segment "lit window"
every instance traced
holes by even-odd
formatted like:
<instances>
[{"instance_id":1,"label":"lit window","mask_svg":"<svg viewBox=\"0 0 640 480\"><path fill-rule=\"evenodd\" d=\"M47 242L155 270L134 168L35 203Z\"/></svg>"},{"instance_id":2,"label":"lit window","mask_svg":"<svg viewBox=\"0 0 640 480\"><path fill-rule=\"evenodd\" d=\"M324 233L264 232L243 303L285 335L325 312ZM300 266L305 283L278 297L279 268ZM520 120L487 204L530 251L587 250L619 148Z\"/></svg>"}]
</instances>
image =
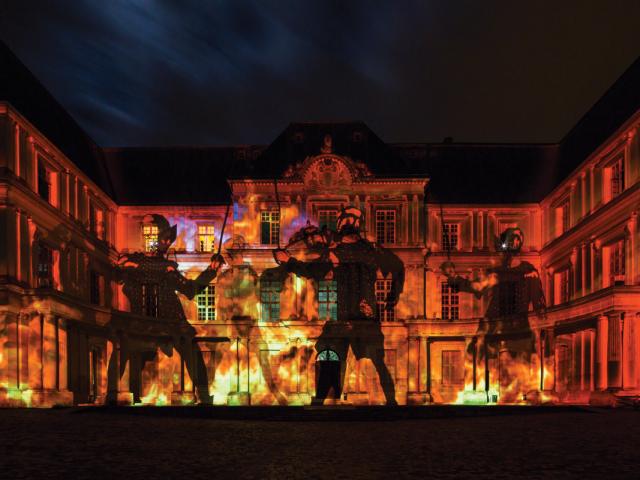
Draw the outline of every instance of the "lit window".
<instances>
[{"instance_id":1,"label":"lit window","mask_svg":"<svg viewBox=\"0 0 640 480\"><path fill-rule=\"evenodd\" d=\"M609 269L610 281L610 285L614 285L618 283L624 283L625 271L625 241L622 239L610 245L609 256L610 265Z\"/></svg>"},{"instance_id":2,"label":"lit window","mask_svg":"<svg viewBox=\"0 0 640 480\"><path fill-rule=\"evenodd\" d=\"M458 250L459 238L459 225L455 223L443 223L442 238L442 246L444 251Z\"/></svg>"},{"instance_id":3,"label":"lit window","mask_svg":"<svg viewBox=\"0 0 640 480\"><path fill-rule=\"evenodd\" d=\"M388 279L378 279L375 284L375 292L377 311L377 315L378 321L383 321L387 322L395 320L395 312L393 308L388 308L388 300L392 287L392 280Z\"/></svg>"},{"instance_id":4,"label":"lit window","mask_svg":"<svg viewBox=\"0 0 640 480\"><path fill-rule=\"evenodd\" d=\"M213 252L215 243L214 236L214 225L198 225L198 244L200 252Z\"/></svg>"},{"instance_id":5,"label":"lit window","mask_svg":"<svg viewBox=\"0 0 640 480\"><path fill-rule=\"evenodd\" d=\"M38 157L37 165L38 189L38 195L43 199L50 203L51 180L49 171L40 157Z\"/></svg>"},{"instance_id":6,"label":"lit window","mask_svg":"<svg viewBox=\"0 0 640 480\"><path fill-rule=\"evenodd\" d=\"M624 191L625 187L624 176L624 158L625 157L621 156L611 165L610 170L611 194L611 198L615 197Z\"/></svg>"},{"instance_id":7,"label":"lit window","mask_svg":"<svg viewBox=\"0 0 640 480\"><path fill-rule=\"evenodd\" d=\"M262 312L262 321L269 322L280 321L280 300L281 282L277 281L272 281L262 280L260 286L260 292Z\"/></svg>"},{"instance_id":8,"label":"lit window","mask_svg":"<svg viewBox=\"0 0 640 480\"><path fill-rule=\"evenodd\" d=\"M261 211L261 244L267 245L276 244L279 242L280 226L280 213L276 210Z\"/></svg>"},{"instance_id":9,"label":"lit window","mask_svg":"<svg viewBox=\"0 0 640 480\"><path fill-rule=\"evenodd\" d=\"M459 291L457 286L448 285L450 284L446 281L441 283L442 305L442 320L459 320Z\"/></svg>"},{"instance_id":10,"label":"lit window","mask_svg":"<svg viewBox=\"0 0 640 480\"><path fill-rule=\"evenodd\" d=\"M143 225L143 232L144 246L145 252L153 252L157 249L158 243L158 227L155 225Z\"/></svg>"},{"instance_id":11,"label":"lit window","mask_svg":"<svg viewBox=\"0 0 640 480\"><path fill-rule=\"evenodd\" d=\"M326 227L328 230L335 231L336 229L338 213L336 209L322 209L318 211L318 216L319 228Z\"/></svg>"},{"instance_id":12,"label":"lit window","mask_svg":"<svg viewBox=\"0 0 640 480\"><path fill-rule=\"evenodd\" d=\"M208 285L201 293L196 295L197 309L197 317L199 321L213 321L216 319L215 302L215 285Z\"/></svg>"},{"instance_id":13,"label":"lit window","mask_svg":"<svg viewBox=\"0 0 640 480\"><path fill-rule=\"evenodd\" d=\"M144 315L157 318L159 315L159 285L155 284L142 284L142 310Z\"/></svg>"},{"instance_id":14,"label":"lit window","mask_svg":"<svg viewBox=\"0 0 640 480\"><path fill-rule=\"evenodd\" d=\"M376 242L382 244L393 244L396 240L396 214L395 210L376 210Z\"/></svg>"},{"instance_id":15,"label":"lit window","mask_svg":"<svg viewBox=\"0 0 640 480\"><path fill-rule=\"evenodd\" d=\"M39 244L37 271L37 287L53 287L53 253L50 248L43 244Z\"/></svg>"},{"instance_id":16,"label":"lit window","mask_svg":"<svg viewBox=\"0 0 640 480\"><path fill-rule=\"evenodd\" d=\"M444 350L442 353L442 385L449 386L460 385L464 383L464 377L462 361L462 352L458 350Z\"/></svg>"},{"instance_id":17,"label":"lit window","mask_svg":"<svg viewBox=\"0 0 640 480\"><path fill-rule=\"evenodd\" d=\"M319 319L324 320L337 320L337 281L320 280L318 287L318 311Z\"/></svg>"}]
</instances>

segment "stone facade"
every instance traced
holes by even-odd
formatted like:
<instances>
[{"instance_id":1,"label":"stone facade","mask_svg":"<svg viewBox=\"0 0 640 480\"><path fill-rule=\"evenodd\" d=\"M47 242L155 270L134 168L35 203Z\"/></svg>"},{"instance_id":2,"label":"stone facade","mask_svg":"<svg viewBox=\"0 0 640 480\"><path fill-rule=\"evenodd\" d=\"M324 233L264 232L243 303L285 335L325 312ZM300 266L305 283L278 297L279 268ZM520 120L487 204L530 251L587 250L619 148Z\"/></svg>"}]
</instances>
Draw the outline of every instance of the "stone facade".
<instances>
[{"instance_id":1,"label":"stone facade","mask_svg":"<svg viewBox=\"0 0 640 480\"><path fill-rule=\"evenodd\" d=\"M431 200L429 175L386 177L372 173L367 164L333 151L330 136L301 162L293 163L276 178L229 178L230 205L119 205L9 103L0 104L0 405L21 406L118 403L187 404L198 400L196 385L204 380L189 374L190 355L201 355L205 366L196 375L204 377L215 404L296 405L311 403L316 393L321 361L340 362L340 392L325 402L356 404L385 403L378 372L369 358L338 357L330 346L322 353L314 347L331 315L335 285L290 274L276 287L264 279L265 272L276 267L273 253L309 223L334 229L341 206L354 206L362 212L361 234L368 242L390 249L404 264L404 287L397 304L379 315L384 342L384 362L393 380L398 404L467 403L613 402L616 397L636 396L640 388L640 257L637 235L640 175L639 114L633 115L549 194L536 203L442 203ZM178 229L167 257L187 280L198 277L219 247L226 262L208 290L191 299L179 296L193 336L176 327L176 318L163 318L161 310L134 314L115 270L120 257L147 249L155 234L147 222L148 214L160 214ZM532 285L539 277L547 308L537 310L516 281L511 289L500 275L503 254L494 239L510 227L524 231L524 246L511 264ZM485 289L477 295L452 287L440 265L453 261L458 276ZM375 287L384 293L386 277L380 274Z\"/></svg>"}]
</instances>

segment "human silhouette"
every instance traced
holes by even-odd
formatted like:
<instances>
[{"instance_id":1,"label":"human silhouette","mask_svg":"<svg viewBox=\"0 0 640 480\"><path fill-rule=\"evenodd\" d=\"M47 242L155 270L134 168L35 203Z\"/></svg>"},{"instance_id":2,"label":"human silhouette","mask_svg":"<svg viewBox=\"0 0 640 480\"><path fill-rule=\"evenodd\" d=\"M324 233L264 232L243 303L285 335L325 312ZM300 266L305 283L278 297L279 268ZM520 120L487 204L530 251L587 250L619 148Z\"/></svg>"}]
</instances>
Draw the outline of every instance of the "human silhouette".
<instances>
[{"instance_id":1,"label":"human silhouette","mask_svg":"<svg viewBox=\"0 0 640 480\"><path fill-rule=\"evenodd\" d=\"M315 346L317 353L329 350L335 352L341 361L339 381L323 378L323 370L319 372L315 403L322 404L332 390L336 399L340 396L345 375L347 354L350 347L356 359L369 358L375 367L388 405L396 405L394 382L384 361L384 338L380 322L381 312L377 312L378 304L392 311L404 286L404 266L400 259L390 251L374 244L362 237L360 233L361 211L354 207L342 208L337 220L337 232L308 225L293 236L286 248L274 250L274 258L287 272L318 281L331 280L336 281L337 301L337 318L327 320ZM390 293L381 301L376 299L375 285L379 275L391 279ZM288 251L303 246L302 259L292 256Z\"/></svg>"},{"instance_id":2,"label":"human silhouette","mask_svg":"<svg viewBox=\"0 0 640 480\"><path fill-rule=\"evenodd\" d=\"M223 257L219 254L212 255L210 265L194 280L188 279L180 273L178 263L167 258L168 250L176 238L177 226L171 226L163 215L151 214L144 217L144 224L156 226L158 231L157 241L147 253L138 252L120 255L116 268L119 280L123 285L123 292L129 300L131 313L160 318L169 322L171 339L159 339L154 351L137 352L141 358L140 371L131 371L131 389L135 402L140 402L140 375L145 363L155 360L158 348L171 357L174 347L185 363L190 376L196 385L197 402L205 404L211 403L212 399L208 391L208 381L206 368L201 351L193 341L196 331L188 322L177 293L178 292L191 299L207 287L216 276L218 269L225 263ZM119 375L123 374L130 356L126 349L124 355L121 359ZM115 360L112 354L111 362Z\"/></svg>"}]
</instances>

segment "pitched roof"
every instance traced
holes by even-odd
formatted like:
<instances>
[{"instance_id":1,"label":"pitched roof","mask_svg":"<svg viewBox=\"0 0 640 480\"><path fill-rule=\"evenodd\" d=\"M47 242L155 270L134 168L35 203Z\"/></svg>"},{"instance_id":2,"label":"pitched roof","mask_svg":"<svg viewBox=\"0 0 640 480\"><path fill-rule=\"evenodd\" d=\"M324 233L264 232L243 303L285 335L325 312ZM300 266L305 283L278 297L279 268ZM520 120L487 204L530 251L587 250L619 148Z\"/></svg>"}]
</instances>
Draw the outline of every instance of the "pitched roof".
<instances>
[{"instance_id":1,"label":"pitched roof","mask_svg":"<svg viewBox=\"0 0 640 480\"><path fill-rule=\"evenodd\" d=\"M65 109L57 101L28 69L11 51L4 43L0 42L0 101L7 101L75 164L99 186L106 193L111 196L112 190L108 178L101 149L85 132Z\"/></svg>"},{"instance_id":2,"label":"pitched roof","mask_svg":"<svg viewBox=\"0 0 640 480\"><path fill-rule=\"evenodd\" d=\"M429 197L434 201L449 203L513 203L539 201L564 179L601 144L640 109L640 59L636 60L558 144L493 144L425 143L401 144L385 143L362 122L316 122L292 123L268 146L128 148L99 148L74 120L6 46L0 42L0 100L7 100L109 195L121 205L162 204L225 204L230 197L226 178L273 178L281 175L289 166L319 153L325 135L331 134L334 152L364 163L378 176L430 176Z\"/></svg>"}]
</instances>

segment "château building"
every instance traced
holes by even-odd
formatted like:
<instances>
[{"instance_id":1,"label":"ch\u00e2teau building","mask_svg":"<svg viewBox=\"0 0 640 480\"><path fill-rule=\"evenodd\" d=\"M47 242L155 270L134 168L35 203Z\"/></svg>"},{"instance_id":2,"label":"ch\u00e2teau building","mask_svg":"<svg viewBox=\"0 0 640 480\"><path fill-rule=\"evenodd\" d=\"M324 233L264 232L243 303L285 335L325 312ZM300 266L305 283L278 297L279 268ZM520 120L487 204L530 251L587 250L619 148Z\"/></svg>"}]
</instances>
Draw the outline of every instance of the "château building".
<instances>
[{"instance_id":1,"label":"ch\u00e2teau building","mask_svg":"<svg viewBox=\"0 0 640 480\"><path fill-rule=\"evenodd\" d=\"M293 273L278 277L274 253L309 224L334 231L343 208L353 207L360 212L360 234L369 244L392 252L403 264L404 284L396 305L386 305L393 280L379 270L375 282L375 314L383 336L383 355L399 404L462 403L610 403L638 395L640 388L640 243L637 237L640 200L640 61L635 62L559 143L550 144L387 143L361 122L291 123L271 144L221 147L103 148L96 144L5 46L0 46L0 405L23 406L120 403L183 404L198 401L197 385L205 382L215 405L305 405L314 400L322 368L336 387L328 403L384 404L380 375L372 361L330 346L319 352L316 343L329 322L338 322L338 284L330 276L320 281ZM158 215L177 227L165 260L173 277L189 282L205 272L218 250L226 262L209 285L178 296L184 315L168 310L159 282L142 283L140 298L133 302L118 269L137 254L153 251L163 239ZM497 238L508 229L522 231L523 245L507 267ZM461 289L446 276L443 264L453 264L458 279L478 294ZM540 285L545 305L531 301L534 287Z\"/></svg>"}]
</instances>

